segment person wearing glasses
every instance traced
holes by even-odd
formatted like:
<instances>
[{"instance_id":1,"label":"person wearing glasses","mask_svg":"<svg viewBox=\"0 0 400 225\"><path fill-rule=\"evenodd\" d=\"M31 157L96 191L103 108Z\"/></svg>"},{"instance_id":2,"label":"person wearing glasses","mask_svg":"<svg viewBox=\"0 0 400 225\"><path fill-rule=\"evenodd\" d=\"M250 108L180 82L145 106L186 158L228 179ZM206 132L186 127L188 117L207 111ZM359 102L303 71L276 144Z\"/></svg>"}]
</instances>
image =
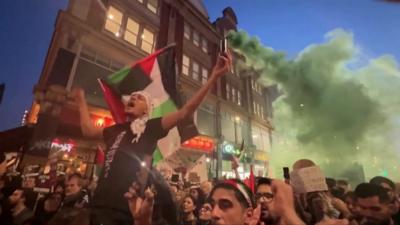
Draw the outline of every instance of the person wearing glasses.
<instances>
[{"instance_id":1,"label":"person wearing glasses","mask_svg":"<svg viewBox=\"0 0 400 225\"><path fill-rule=\"evenodd\" d=\"M274 211L273 207L272 202L274 198L274 195L272 191L271 184L272 180L268 178L260 178L258 181L256 188L256 194L255 196L257 204L261 204L261 213L260 220L266 224L271 225L279 224L280 219L276 214Z\"/></svg>"},{"instance_id":2,"label":"person wearing glasses","mask_svg":"<svg viewBox=\"0 0 400 225\"><path fill-rule=\"evenodd\" d=\"M199 216L198 221L196 225L211 225L212 220L211 222L212 217L211 213L212 211L212 207L209 201L210 200L206 200L206 202L204 203L199 211Z\"/></svg>"}]
</instances>

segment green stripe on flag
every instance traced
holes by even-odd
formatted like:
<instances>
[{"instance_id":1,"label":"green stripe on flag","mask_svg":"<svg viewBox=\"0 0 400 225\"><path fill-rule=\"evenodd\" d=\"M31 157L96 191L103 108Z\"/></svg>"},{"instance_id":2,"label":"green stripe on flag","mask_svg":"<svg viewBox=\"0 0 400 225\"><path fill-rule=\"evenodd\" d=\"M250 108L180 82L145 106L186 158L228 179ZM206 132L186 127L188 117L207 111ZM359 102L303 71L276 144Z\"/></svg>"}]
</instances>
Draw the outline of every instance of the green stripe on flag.
<instances>
[{"instance_id":1,"label":"green stripe on flag","mask_svg":"<svg viewBox=\"0 0 400 225\"><path fill-rule=\"evenodd\" d=\"M163 161L163 157L161 152L159 148L160 147L157 147L153 154L153 166L156 166L162 159Z\"/></svg>"},{"instance_id":2,"label":"green stripe on flag","mask_svg":"<svg viewBox=\"0 0 400 225\"><path fill-rule=\"evenodd\" d=\"M151 118L158 118L163 116L169 113L177 111L177 108L172 100L173 99L168 99L168 100L164 102L158 106L154 108L152 113Z\"/></svg>"},{"instance_id":3,"label":"green stripe on flag","mask_svg":"<svg viewBox=\"0 0 400 225\"><path fill-rule=\"evenodd\" d=\"M131 71L131 67L126 67L122 69L107 77L107 81L111 83L112 84L116 85L122 81L129 73Z\"/></svg>"}]
</instances>

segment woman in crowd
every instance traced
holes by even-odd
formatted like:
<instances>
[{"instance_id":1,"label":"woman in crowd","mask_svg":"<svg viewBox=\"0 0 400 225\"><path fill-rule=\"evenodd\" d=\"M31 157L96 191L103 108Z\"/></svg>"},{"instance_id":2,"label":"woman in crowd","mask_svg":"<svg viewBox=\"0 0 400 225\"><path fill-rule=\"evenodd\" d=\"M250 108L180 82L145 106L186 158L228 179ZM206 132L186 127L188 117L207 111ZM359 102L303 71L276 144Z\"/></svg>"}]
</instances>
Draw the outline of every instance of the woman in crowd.
<instances>
[{"instance_id":1,"label":"woman in crowd","mask_svg":"<svg viewBox=\"0 0 400 225\"><path fill-rule=\"evenodd\" d=\"M205 196L203 192L200 187L201 186L195 186L190 188L190 195L195 201L195 205L196 207L195 211L195 215L198 216L198 213L201 208L203 205L205 200Z\"/></svg>"},{"instance_id":2,"label":"woman in crowd","mask_svg":"<svg viewBox=\"0 0 400 225\"><path fill-rule=\"evenodd\" d=\"M180 225L196 225L197 221L197 219L195 215L196 206L196 202L194 198L193 197L189 195L189 196L184 197L180 208Z\"/></svg>"},{"instance_id":3,"label":"woman in crowd","mask_svg":"<svg viewBox=\"0 0 400 225\"><path fill-rule=\"evenodd\" d=\"M206 201L202 206L198 213L199 215L197 225L211 225L212 223L212 205L208 202L210 201Z\"/></svg>"}]
</instances>

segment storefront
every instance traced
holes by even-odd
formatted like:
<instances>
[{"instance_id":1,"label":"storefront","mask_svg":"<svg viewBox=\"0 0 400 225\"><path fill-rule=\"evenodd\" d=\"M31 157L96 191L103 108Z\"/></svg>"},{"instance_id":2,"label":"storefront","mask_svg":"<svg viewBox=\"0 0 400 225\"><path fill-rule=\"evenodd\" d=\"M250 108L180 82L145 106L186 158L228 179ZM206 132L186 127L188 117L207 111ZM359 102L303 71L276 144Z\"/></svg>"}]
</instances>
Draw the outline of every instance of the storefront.
<instances>
[{"instance_id":1,"label":"storefront","mask_svg":"<svg viewBox=\"0 0 400 225\"><path fill-rule=\"evenodd\" d=\"M267 176L269 173L269 163L268 154L266 151L254 150L254 155L253 153L254 159L254 175L257 176Z\"/></svg>"},{"instance_id":2,"label":"storefront","mask_svg":"<svg viewBox=\"0 0 400 225\"><path fill-rule=\"evenodd\" d=\"M200 180L208 180L209 176L210 176L209 172L214 170L216 164L215 160L216 158L214 154L216 147L216 143L215 139L204 135L200 135L186 141L180 145L166 158L164 158L157 163L156 166L167 177L171 177L172 174L179 171L187 175L191 173L195 173L200 176Z\"/></svg>"}]
</instances>

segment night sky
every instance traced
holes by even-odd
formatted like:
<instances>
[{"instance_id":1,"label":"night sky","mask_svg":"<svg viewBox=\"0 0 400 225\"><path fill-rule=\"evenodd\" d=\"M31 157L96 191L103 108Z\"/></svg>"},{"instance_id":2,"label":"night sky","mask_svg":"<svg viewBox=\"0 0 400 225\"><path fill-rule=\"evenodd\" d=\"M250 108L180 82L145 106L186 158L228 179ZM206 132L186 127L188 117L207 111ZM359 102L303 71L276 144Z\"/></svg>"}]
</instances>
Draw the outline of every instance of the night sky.
<instances>
[{"instance_id":1,"label":"night sky","mask_svg":"<svg viewBox=\"0 0 400 225\"><path fill-rule=\"evenodd\" d=\"M222 15L221 10L228 6L232 7L236 13L239 23L239 27L260 38L264 44L285 52L290 56L294 56L308 45L322 42L325 34L336 28L343 28L354 33L356 42L369 57L376 57L383 54L391 54L400 60L400 30L398 26L400 19L400 4L388 3L378 0L291 0L287 1L277 0L205 0L204 2L208 9L211 21ZM2 70L0 74L0 83L6 83L6 89L2 104L0 106L0 131L19 126L24 112L32 102L32 90L40 75L54 28L55 20L58 10L66 8L68 0L3 0L3 11L0 16L0 40L2 44L0 54L0 62Z\"/></svg>"}]
</instances>

